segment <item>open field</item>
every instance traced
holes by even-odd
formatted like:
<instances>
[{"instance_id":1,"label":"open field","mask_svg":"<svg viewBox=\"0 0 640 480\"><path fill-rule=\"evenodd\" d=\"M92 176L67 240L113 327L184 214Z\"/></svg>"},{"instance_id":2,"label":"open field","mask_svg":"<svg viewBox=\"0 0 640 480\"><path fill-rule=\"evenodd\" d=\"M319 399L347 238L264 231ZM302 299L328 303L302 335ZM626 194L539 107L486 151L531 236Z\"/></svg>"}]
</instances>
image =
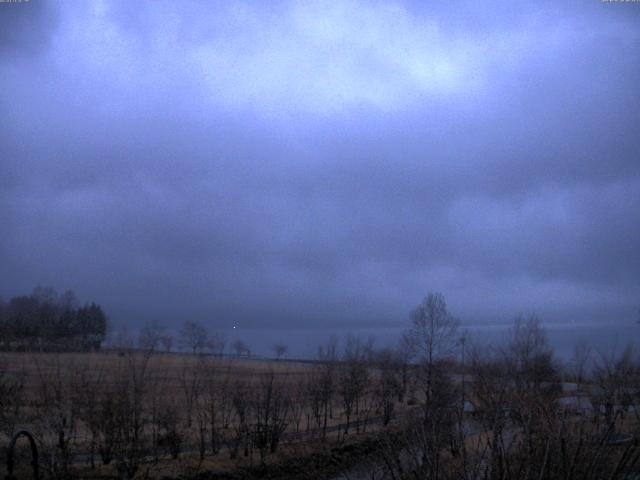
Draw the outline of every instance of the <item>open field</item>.
<instances>
[{"instance_id":1,"label":"open field","mask_svg":"<svg viewBox=\"0 0 640 480\"><path fill-rule=\"evenodd\" d=\"M223 375L232 370L235 377L251 378L259 374L272 372L283 378L288 378L294 381L308 373L311 364L307 362L256 360L240 358L218 358L214 356L195 355L179 353L154 353L148 356L143 352L122 353L111 351L109 352L74 353L0 353L3 364L3 371L7 374L24 377L25 387L34 401L43 379L60 376L60 380L71 382L74 376L80 376L88 378L99 378L105 382L114 382L118 379L115 374L123 368L146 368L145 374L151 379L162 381L165 394L179 396L185 370L205 369L218 375Z\"/></svg>"},{"instance_id":2,"label":"open field","mask_svg":"<svg viewBox=\"0 0 640 480\"><path fill-rule=\"evenodd\" d=\"M42 463L52 476L78 471L93 475L118 476L117 465L130 468L129 475L200 469L228 471L260 464L265 465L302 448L308 450L313 444L332 442L379 430L382 421L380 401L375 397L381 375L374 369L360 364L359 372L363 386L345 406L336 393L348 382L337 363L316 364L308 362L256 360L184 354L137 352L93 353L5 353L1 355L4 404L2 444L8 444L10 433L22 429L33 432L39 443ZM403 411L403 403L394 401L396 413Z\"/></svg>"}]
</instances>

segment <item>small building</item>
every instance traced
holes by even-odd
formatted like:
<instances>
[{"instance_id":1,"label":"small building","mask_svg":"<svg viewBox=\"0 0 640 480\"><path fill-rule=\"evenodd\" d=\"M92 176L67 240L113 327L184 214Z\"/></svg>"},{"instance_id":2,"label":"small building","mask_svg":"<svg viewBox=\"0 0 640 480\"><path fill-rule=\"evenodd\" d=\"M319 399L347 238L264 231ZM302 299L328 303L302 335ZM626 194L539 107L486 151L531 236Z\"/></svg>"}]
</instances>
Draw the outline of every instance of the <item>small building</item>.
<instances>
[{"instance_id":1,"label":"small building","mask_svg":"<svg viewBox=\"0 0 640 480\"><path fill-rule=\"evenodd\" d=\"M591 415L593 412L593 405L591 401L588 397L575 395L573 396L561 397L558 401L561 408L562 408L566 411L568 411L582 415Z\"/></svg>"}]
</instances>

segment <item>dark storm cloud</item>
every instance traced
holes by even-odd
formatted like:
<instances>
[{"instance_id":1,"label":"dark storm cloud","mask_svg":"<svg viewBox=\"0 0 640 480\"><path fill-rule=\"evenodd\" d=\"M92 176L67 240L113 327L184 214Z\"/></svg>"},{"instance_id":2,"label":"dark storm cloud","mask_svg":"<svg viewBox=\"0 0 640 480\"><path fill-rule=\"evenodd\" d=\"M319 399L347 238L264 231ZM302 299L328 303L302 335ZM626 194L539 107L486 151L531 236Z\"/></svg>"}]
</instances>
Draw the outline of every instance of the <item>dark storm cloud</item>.
<instances>
[{"instance_id":1,"label":"dark storm cloud","mask_svg":"<svg viewBox=\"0 0 640 480\"><path fill-rule=\"evenodd\" d=\"M39 53L48 46L57 24L57 9L55 5L45 1L38 2L26 2L18 7L8 6L0 10L0 24L2 28L0 32L0 58L5 59L9 58L15 60L26 56L28 58Z\"/></svg>"},{"instance_id":2,"label":"dark storm cloud","mask_svg":"<svg viewBox=\"0 0 640 480\"><path fill-rule=\"evenodd\" d=\"M5 230L0 241L1 293L6 297L43 283L77 290L81 297L99 300L116 320L136 323L156 316L170 323L193 317L222 327L235 320L255 325L404 324L406 313L429 289L445 292L453 310L466 320L506 318L521 310L537 310L545 319L632 316L640 293L640 223L636 218L640 200L638 49L640 41L638 7L625 4L547 2L502 8L470 2L428 10L421 4L350 2L280 2L266 8L257 3L120 3L62 5L57 15L19 10L22 4L0 4L8 41L3 47L1 114L5 121L0 136L0 213ZM24 51L14 45L33 27L43 36Z\"/></svg>"}]
</instances>

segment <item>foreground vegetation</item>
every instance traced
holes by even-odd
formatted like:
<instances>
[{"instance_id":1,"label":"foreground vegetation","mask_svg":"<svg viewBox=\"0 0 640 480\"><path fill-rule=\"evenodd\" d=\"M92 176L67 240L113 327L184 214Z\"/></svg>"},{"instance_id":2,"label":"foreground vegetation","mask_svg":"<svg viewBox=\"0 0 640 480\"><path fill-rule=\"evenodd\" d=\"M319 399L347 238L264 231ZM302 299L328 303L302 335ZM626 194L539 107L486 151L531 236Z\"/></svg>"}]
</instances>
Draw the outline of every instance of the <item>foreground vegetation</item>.
<instances>
[{"instance_id":1,"label":"foreground vegetation","mask_svg":"<svg viewBox=\"0 0 640 480\"><path fill-rule=\"evenodd\" d=\"M619 356L593 358L585 348L579 348L571 365L561 365L554 357L537 319L517 319L506 344L492 348L474 348L470 339L460 333L441 295L432 294L415 310L405 336L395 349L375 349L372 341L349 337L341 346L336 338L320 347L313 362L258 361L201 354L158 353L154 342L141 342L149 348L87 353L5 353L0 363L0 427L5 444L18 428L29 428L38 440L42 473L47 478L275 478L314 479L335 478L370 479L629 479L640 474L640 361L631 348Z\"/></svg>"}]
</instances>

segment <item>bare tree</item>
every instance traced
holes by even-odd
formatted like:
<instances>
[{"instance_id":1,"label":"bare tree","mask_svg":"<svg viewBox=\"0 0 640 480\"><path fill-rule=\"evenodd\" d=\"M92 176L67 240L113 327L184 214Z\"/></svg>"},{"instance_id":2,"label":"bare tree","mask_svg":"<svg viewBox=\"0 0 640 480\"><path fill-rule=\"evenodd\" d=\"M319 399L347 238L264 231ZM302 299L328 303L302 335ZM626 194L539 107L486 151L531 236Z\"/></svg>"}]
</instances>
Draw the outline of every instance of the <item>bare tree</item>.
<instances>
[{"instance_id":1,"label":"bare tree","mask_svg":"<svg viewBox=\"0 0 640 480\"><path fill-rule=\"evenodd\" d=\"M580 343L575 345L571 362L571 368L574 380L575 380L579 387L584 380L589 370L588 366L592 356L592 351L590 346L585 343Z\"/></svg>"},{"instance_id":2,"label":"bare tree","mask_svg":"<svg viewBox=\"0 0 640 480\"><path fill-rule=\"evenodd\" d=\"M264 462L267 450L272 453L276 452L282 435L286 427L290 408L290 397L284 383L277 379L275 372L271 371L260 376L259 382L254 389L253 408L251 409L253 419L252 428L253 442L260 452L261 463Z\"/></svg>"},{"instance_id":3,"label":"bare tree","mask_svg":"<svg viewBox=\"0 0 640 480\"><path fill-rule=\"evenodd\" d=\"M165 447L172 459L177 459L180 454L184 440L185 434L180 423L180 407L175 403L165 398L165 401L161 404L157 420L158 425L160 432L159 443Z\"/></svg>"},{"instance_id":4,"label":"bare tree","mask_svg":"<svg viewBox=\"0 0 640 480\"><path fill-rule=\"evenodd\" d=\"M173 337L169 334L165 333L160 339L161 344L166 353L171 352L171 351L173 347Z\"/></svg>"},{"instance_id":5,"label":"bare tree","mask_svg":"<svg viewBox=\"0 0 640 480\"><path fill-rule=\"evenodd\" d=\"M312 373L312 379L308 382L309 390L309 397L314 417L315 417L317 426L321 429L321 436L324 441L326 438L328 421L330 416L336 388L337 366L337 348L338 340L336 336L332 336L326 345L321 345L318 349L318 361Z\"/></svg>"},{"instance_id":6,"label":"bare tree","mask_svg":"<svg viewBox=\"0 0 640 480\"><path fill-rule=\"evenodd\" d=\"M203 380L203 390L202 401L200 405L202 419L206 424L203 434L208 433L211 452L214 455L218 453L220 446L220 432L224 426L224 416L225 402L228 403L227 399L228 388L226 388L225 381L221 382L215 364L211 364L206 370ZM206 449L206 442L202 438L201 445L201 452Z\"/></svg>"},{"instance_id":7,"label":"bare tree","mask_svg":"<svg viewBox=\"0 0 640 480\"><path fill-rule=\"evenodd\" d=\"M510 409L512 393L512 385L508 363L500 352L491 349L477 350L472 353L470 370L474 379L472 384L474 401L477 411L476 418L483 430L490 432L487 436L487 453L491 451L491 458L485 460L495 478L504 478L505 462L506 451L509 447L505 432L508 427L508 413Z\"/></svg>"},{"instance_id":8,"label":"bare tree","mask_svg":"<svg viewBox=\"0 0 640 480\"><path fill-rule=\"evenodd\" d=\"M231 390L231 398L235 414L236 421L233 423L234 431L230 453L231 458L236 458L240 447L243 447L245 456L249 456L250 440L250 435L249 422L252 412L251 392L252 386L247 382L242 379L236 379Z\"/></svg>"},{"instance_id":9,"label":"bare tree","mask_svg":"<svg viewBox=\"0 0 640 480\"><path fill-rule=\"evenodd\" d=\"M455 344L458 322L448 311L444 295L437 293L429 293L422 302L413 312L411 316L411 326L408 332L407 338L416 353L425 365L430 366L434 364L435 360L444 355L450 354Z\"/></svg>"},{"instance_id":10,"label":"bare tree","mask_svg":"<svg viewBox=\"0 0 640 480\"><path fill-rule=\"evenodd\" d=\"M424 392L424 403L425 411L429 410L431 405L435 400L435 389L440 388L436 384L436 377L442 377L436 370L436 361L453 352L455 344L458 322L448 311L444 295L437 293L429 293L422 302L413 312L411 318L411 326L407 334L407 338L413 350L420 360L420 367L421 379Z\"/></svg>"},{"instance_id":11,"label":"bare tree","mask_svg":"<svg viewBox=\"0 0 640 480\"><path fill-rule=\"evenodd\" d=\"M244 341L237 339L233 344L233 349L238 357L245 355L250 356L250 350L246 343Z\"/></svg>"},{"instance_id":12,"label":"bare tree","mask_svg":"<svg viewBox=\"0 0 640 480\"><path fill-rule=\"evenodd\" d=\"M279 360L285 355L287 354L288 350L288 346L282 343L276 343L272 348L273 351L276 356L276 359Z\"/></svg>"},{"instance_id":13,"label":"bare tree","mask_svg":"<svg viewBox=\"0 0 640 480\"><path fill-rule=\"evenodd\" d=\"M516 322L508 350L473 355L472 365L474 398L478 409L476 417L487 432L485 446L479 443L468 459L477 459L476 468L483 462L490 479L517 478L532 479L575 479L626 478L637 469L640 451L632 435L628 443L620 442L612 425L587 416L573 415L557 406L554 389L557 378L549 377L549 351L540 328L535 319ZM477 479L479 474L473 474L473 461L469 461L467 473ZM607 378L610 373L603 371L603 378ZM547 377L546 381L538 380Z\"/></svg>"},{"instance_id":14,"label":"bare tree","mask_svg":"<svg viewBox=\"0 0 640 480\"><path fill-rule=\"evenodd\" d=\"M159 448L165 439L162 436L160 419L166 405L166 398L165 393L169 384L169 380L171 376L171 370L164 365L158 363L164 359L156 357L154 361L158 362L153 367L153 373L150 377L148 384L147 395L147 399L148 433L150 436L151 447L156 463L159 459Z\"/></svg>"},{"instance_id":15,"label":"bare tree","mask_svg":"<svg viewBox=\"0 0 640 480\"><path fill-rule=\"evenodd\" d=\"M219 405L218 407L220 414L221 425L224 430L227 430L233 421L235 412L234 413L233 400L233 389L234 385L233 381L234 375L230 365L227 365L227 369L223 377L220 387Z\"/></svg>"},{"instance_id":16,"label":"bare tree","mask_svg":"<svg viewBox=\"0 0 640 480\"><path fill-rule=\"evenodd\" d=\"M343 405L343 409L346 419L344 434L348 434L351 420L353 412L358 416L360 412L360 403L370 382L369 367L368 363L369 351L367 344L357 337L349 336L346 343L343 359L338 378L338 392L342 400Z\"/></svg>"},{"instance_id":17,"label":"bare tree","mask_svg":"<svg viewBox=\"0 0 640 480\"><path fill-rule=\"evenodd\" d=\"M638 408L635 403L640 397L640 362L634 358L634 347L630 343L619 356L613 353L609 355L601 354L594 368L594 378L598 387L598 392L591 398L597 408L597 414L603 408L607 425L612 431L616 431L616 420L624 417L625 412L631 408L638 414Z\"/></svg>"},{"instance_id":18,"label":"bare tree","mask_svg":"<svg viewBox=\"0 0 640 480\"><path fill-rule=\"evenodd\" d=\"M70 475L69 468L72 462L73 449L79 424L80 408L81 404L77 394L81 370L76 364L67 362L61 357L57 355L46 363L34 356L38 375L37 390L38 401L35 405L37 415L41 420L36 425L36 433L43 441L43 450L52 478L66 478Z\"/></svg>"},{"instance_id":19,"label":"bare tree","mask_svg":"<svg viewBox=\"0 0 640 480\"><path fill-rule=\"evenodd\" d=\"M509 342L505 351L505 355L510 365L514 383L521 396L532 391L540 391L549 386L551 382L559 380L557 367L554 362L553 351L549 345L545 331L541 326L538 317L530 314L529 318L517 317L511 330Z\"/></svg>"},{"instance_id":20,"label":"bare tree","mask_svg":"<svg viewBox=\"0 0 640 480\"><path fill-rule=\"evenodd\" d=\"M111 342L112 347L118 350L122 354L130 350L134 347L134 341L130 331L128 325L125 323L118 328L111 337Z\"/></svg>"},{"instance_id":21,"label":"bare tree","mask_svg":"<svg viewBox=\"0 0 640 480\"><path fill-rule=\"evenodd\" d=\"M380 374L374 378L374 391L377 401L376 408L383 414L383 426L388 425L392 418L395 407L395 401L400 396L401 384L401 376L398 375L398 370L396 362L395 353L389 349L384 349L378 353L376 364Z\"/></svg>"},{"instance_id":22,"label":"bare tree","mask_svg":"<svg viewBox=\"0 0 640 480\"><path fill-rule=\"evenodd\" d=\"M157 351L161 345L165 335L165 331L161 324L155 320L154 320L144 325L139 332L138 343L139 348L144 350Z\"/></svg>"},{"instance_id":23,"label":"bare tree","mask_svg":"<svg viewBox=\"0 0 640 480\"><path fill-rule=\"evenodd\" d=\"M17 369L9 369L6 364L6 359L0 356L0 431L10 439L15 432L16 426L21 423L25 423L25 409L23 408L25 401L25 387L26 373L24 367Z\"/></svg>"},{"instance_id":24,"label":"bare tree","mask_svg":"<svg viewBox=\"0 0 640 480\"><path fill-rule=\"evenodd\" d=\"M208 345L208 332L200 323L193 321L185 321L179 333L180 343L181 347L192 351L193 354L203 351Z\"/></svg>"},{"instance_id":25,"label":"bare tree","mask_svg":"<svg viewBox=\"0 0 640 480\"><path fill-rule=\"evenodd\" d=\"M108 429L113 427L115 431L107 431L108 435L114 435L113 454L118 472L121 478L126 479L133 478L139 470L146 454L147 439L145 435L145 431L149 421L147 400L149 392L150 373L149 362L151 357L149 353L141 354L129 351L120 362L114 375L115 381L113 388L108 391L109 410L104 413L110 416L105 425Z\"/></svg>"},{"instance_id":26,"label":"bare tree","mask_svg":"<svg viewBox=\"0 0 640 480\"><path fill-rule=\"evenodd\" d=\"M95 412L89 412L88 421L88 425L91 432L95 439L96 447L101 457L103 465L107 465L111 463L114 457L117 443L119 442L120 419L114 413L118 411L118 400L119 394L117 386L111 383L103 382L99 382L94 387L94 397L92 400Z\"/></svg>"},{"instance_id":27,"label":"bare tree","mask_svg":"<svg viewBox=\"0 0 640 480\"><path fill-rule=\"evenodd\" d=\"M299 433L302 419L309 406L308 391L308 387L304 378L299 381L294 382L290 387L291 405L290 417L296 433Z\"/></svg>"},{"instance_id":28,"label":"bare tree","mask_svg":"<svg viewBox=\"0 0 640 480\"><path fill-rule=\"evenodd\" d=\"M214 332L210 337L208 341L208 348L212 354L218 356L222 356L225 348L226 342L226 338L224 334L219 332Z\"/></svg>"},{"instance_id":29,"label":"bare tree","mask_svg":"<svg viewBox=\"0 0 640 480\"><path fill-rule=\"evenodd\" d=\"M183 406L185 411L187 427L191 427L194 409L197 403L203 387L204 379L206 370L203 358L198 358L195 365L188 358L183 365L179 381L183 394L184 402Z\"/></svg>"},{"instance_id":30,"label":"bare tree","mask_svg":"<svg viewBox=\"0 0 640 480\"><path fill-rule=\"evenodd\" d=\"M100 443L100 424L102 420L101 402L106 382L106 369L98 367L97 365L87 365L85 364L80 376L77 392L77 396L79 407L79 412L78 416L84 425L89 434L89 454L91 469L95 468L95 455Z\"/></svg>"},{"instance_id":31,"label":"bare tree","mask_svg":"<svg viewBox=\"0 0 640 480\"><path fill-rule=\"evenodd\" d=\"M404 402L406 396L409 388L411 368L411 362L415 354L411 337L406 331L401 337L393 354L393 364L400 379L400 382L398 392L398 402Z\"/></svg>"}]
</instances>

